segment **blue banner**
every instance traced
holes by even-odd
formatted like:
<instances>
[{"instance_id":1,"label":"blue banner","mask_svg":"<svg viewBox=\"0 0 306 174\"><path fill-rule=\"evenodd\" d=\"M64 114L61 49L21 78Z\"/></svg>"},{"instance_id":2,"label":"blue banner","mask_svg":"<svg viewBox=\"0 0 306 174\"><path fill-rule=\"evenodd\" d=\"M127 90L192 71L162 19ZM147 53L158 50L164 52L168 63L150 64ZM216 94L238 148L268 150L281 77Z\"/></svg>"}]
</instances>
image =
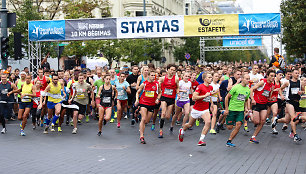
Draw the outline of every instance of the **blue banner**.
<instances>
[{"instance_id":1,"label":"blue banner","mask_svg":"<svg viewBox=\"0 0 306 174\"><path fill-rule=\"evenodd\" d=\"M240 36L236 36L238 37L224 37L223 40L223 46L226 47L237 47L254 46L262 46L262 41L261 37L256 36L250 37L251 36L246 37Z\"/></svg>"},{"instance_id":2,"label":"blue banner","mask_svg":"<svg viewBox=\"0 0 306 174\"><path fill-rule=\"evenodd\" d=\"M28 26L29 36L29 40L32 41L48 41L65 40L65 20L59 20L57 21L29 21Z\"/></svg>"},{"instance_id":3,"label":"blue banner","mask_svg":"<svg viewBox=\"0 0 306 174\"><path fill-rule=\"evenodd\" d=\"M239 35L261 35L270 34L268 35L275 34L280 34L281 30L281 20L280 13L262 13L260 14L239 14Z\"/></svg>"}]
</instances>

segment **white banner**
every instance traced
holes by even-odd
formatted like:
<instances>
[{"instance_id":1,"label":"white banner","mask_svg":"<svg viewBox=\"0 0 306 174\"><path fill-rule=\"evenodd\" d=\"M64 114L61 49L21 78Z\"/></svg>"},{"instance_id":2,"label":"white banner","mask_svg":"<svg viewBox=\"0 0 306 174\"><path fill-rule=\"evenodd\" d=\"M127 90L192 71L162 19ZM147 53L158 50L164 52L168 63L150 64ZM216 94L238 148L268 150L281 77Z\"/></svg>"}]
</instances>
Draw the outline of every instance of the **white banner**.
<instances>
[{"instance_id":1,"label":"white banner","mask_svg":"<svg viewBox=\"0 0 306 174\"><path fill-rule=\"evenodd\" d=\"M184 36L184 16L153 16L149 17L133 17L117 18L117 37L120 38L157 38L164 37L180 37Z\"/></svg>"}]
</instances>

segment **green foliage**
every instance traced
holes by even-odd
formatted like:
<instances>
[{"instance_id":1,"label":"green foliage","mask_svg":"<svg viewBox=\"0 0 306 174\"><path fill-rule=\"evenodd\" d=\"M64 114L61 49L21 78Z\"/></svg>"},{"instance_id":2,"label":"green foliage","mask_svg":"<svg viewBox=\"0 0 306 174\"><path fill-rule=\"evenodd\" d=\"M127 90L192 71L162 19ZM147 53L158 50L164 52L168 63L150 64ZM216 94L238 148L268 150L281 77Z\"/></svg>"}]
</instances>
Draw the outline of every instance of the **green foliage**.
<instances>
[{"instance_id":1,"label":"green foliage","mask_svg":"<svg viewBox=\"0 0 306 174\"><path fill-rule=\"evenodd\" d=\"M302 55L306 53L306 24L305 26L306 18L306 10L305 1L303 0L285 0L287 1L282 1L281 6L280 5L282 16L282 20L283 36L282 41L285 45L285 48L289 58L290 55L291 56L298 57L302 57Z\"/></svg>"}]
</instances>

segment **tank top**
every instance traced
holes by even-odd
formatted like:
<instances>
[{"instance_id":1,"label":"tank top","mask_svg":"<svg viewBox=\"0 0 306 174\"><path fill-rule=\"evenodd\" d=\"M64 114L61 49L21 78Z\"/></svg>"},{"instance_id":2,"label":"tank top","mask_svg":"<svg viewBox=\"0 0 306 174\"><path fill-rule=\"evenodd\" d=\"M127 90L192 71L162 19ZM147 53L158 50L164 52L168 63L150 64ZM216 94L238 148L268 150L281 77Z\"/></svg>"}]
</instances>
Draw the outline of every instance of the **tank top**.
<instances>
[{"instance_id":1,"label":"tank top","mask_svg":"<svg viewBox=\"0 0 306 174\"><path fill-rule=\"evenodd\" d=\"M31 82L30 84L24 83L23 85L21 94L33 94L32 89L33 84ZM26 96L22 98L21 101L22 102L31 102L32 97L28 96Z\"/></svg>"},{"instance_id":2,"label":"tank top","mask_svg":"<svg viewBox=\"0 0 306 174\"><path fill-rule=\"evenodd\" d=\"M299 106L302 108L306 108L306 98L302 98L301 96L301 98L299 102ZM305 90L303 92L302 96L304 96L306 96L306 87Z\"/></svg>"},{"instance_id":3,"label":"tank top","mask_svg":"<svg viewBox=\"0 0 306 174\"><path fill-rule=\"evenodd\" d=\"M166 75L163 83L162 96L169 98L175 99L176 95L177 84L176 84L175 80L175 76L173 76L171 80L170 78L169 80L168 75Z\"/></svg>"},{"instance_id":4,"label":"tank top","mask_svg":"<svg viewBox=\"0 0 306 174\"><path fill-rule=\"evenodd\" d=\"M266 78L261 80L264 81L264 85L263 86L258 88L259 89L254 90L254 99L256 102L256 103L260 104L264 104L268 103L268 99L271 91L272 91L273 84L272 83L268 83Z\"/></svg>"},{"instance_id":5,"label":"tank top","mask_svg":"<svg viewBox=\"0 0 306 174\"><path fill-rule=\"evenodd\" d=\"M223 75L224 79L224 80L228 80L230 78L226 75Z\"/></svg>"},{"instance_id":6,"label":"tank top","mask_svg":"<svg viewBox=\"0 0 306 174\"><path fill-rule=\"evenodd\" d=\"M140 104L151 106L152 106L156 105L155 101L156 101L158 94L158 82L156 81L152 82L147 81L143 82L144 84L143 93L144 93L140 98Z\"/></svg>"},{"instance_id":7,"label":"tank top","mask_svg":"<svg viewBox=\"0 0 306 174\"><path fill-rule=\"evenodd\" d=\"M55 87L53 83L50 83L50 87L49 94L52 94L48 96L48 100L49 102L58 103L62 101L61 96L61 85L59 81L57 84L57 87L56 85Z\"/></svg>"},{"instance_id":8,"label":"tank top","mask_svg":"<svg viewBox=\"0 0 306 174\"><path fill-rule=\"evenodd\" d=\"M45 76L43 76L43 79L40 79L38 75L37 77L37 81L38 79L40 81L42 86L41 89L44 90L45 90L48 85L47 81Z\"/></svg>"},{"instance_id":9,"label":"tank top","mask_svg":"<svg viewBox=\"0 0 306 174\"><path fill-rule=\"evenodd\" d=\"M113 95L112 86L109 87L111 88L107 90L103 87L105 86L103 84L102 89L100 96L101 102L100 100L100 105L106 107L111 107L113 99Z\"/></svg>"},{"instance_id":10,"label":"tank top","mask_svg":"<svg viewBox=\"0 0 306 174\"><path fill-rule=\"evenodd\" d=\"M21 79L19 79L17 84L17 88L20 89L21 89L22 85L25 84L25 81L22 82ZM18 98L20 98L20 94L18 94Z\"/></svg>"},{"instance_id":11,"label":"tank top","mask_svg":"<svg viewBox=\"0 0 306 174\"><path fill-rule=\"evenodd\" d=\"M298 93L300 90L301 89L300 80L298 80L295 82L294 82L291 80L289 80L289 86L287 94L287 97L286 98L290 99L289 100L298 102L300 99L301 98L299 94Z\"/></svg>"},{"instance_id":12,"label":"tank top","mask_svg":"<svg viewBox=\"0 0 306 174\"><path fill-rule=\"evenodd\" d=\"M12 91L11 83L9 82L8 82L5 84L4 85L1 81L0 83L0 93L1 91L0 96L0 101L14 102L13 101L13 96L15 95L10 95L10 97L7 96L8 93Z\"/></svg>"},{"instance_id":13,"label":"tank top","mask_svg":"<svg viewBox=\"0 0 306 174\"><path fill-rule=\"evenodd\" d=\"M33 98L33 108L37 108L39 104L40 100L41 92L42 91L45 91L43 90L42 89L41 87L40 91L36 92L36 97Z\"/></svg>"},{"instance_id":14,"label":"tank top","mask_svg":"<svg viewBox=\"0 0 306 174\"><path fill-rule=\"evenodd\" d=\"M271 101L268 102L276 102L277 100L278 95L278 91L273 91L271 97L273 100ZM279 89L281 86L279 81L279 84L274 83L274 89Z\"/></svg>"},{"instance_id":15,"label":"tank top","mask_svg":"<svg viewBox=\"0 0 306 174\"><path fill-rule=\"evenodd\" d=\"M231 77L232 81L233 81L232 86L234 86L237 82L237 80L233 77Z\"/></svg>"}]
</instances>

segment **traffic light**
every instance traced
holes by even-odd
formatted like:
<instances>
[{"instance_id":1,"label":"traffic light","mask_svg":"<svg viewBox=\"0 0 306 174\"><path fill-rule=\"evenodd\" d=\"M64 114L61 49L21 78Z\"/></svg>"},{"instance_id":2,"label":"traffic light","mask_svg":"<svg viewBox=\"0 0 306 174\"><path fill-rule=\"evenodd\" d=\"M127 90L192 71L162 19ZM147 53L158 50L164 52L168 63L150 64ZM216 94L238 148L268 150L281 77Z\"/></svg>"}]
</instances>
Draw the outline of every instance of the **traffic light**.
<instances>
[{"instance_id":1,"label":"traffic light","mask_svg":"<svg viewBox=\"0 0 306 174\"><path fill-rule=\"evenodd\" d=\"M1 58L3 59L7 59L9 55L8 54L8 50L9 46L8 44L9 38L7 37L1 37Z\"/></svg>"},{"instance_id":2,"label":"traffic light","mask_svg":"<svg viewBox=\"0 0 306 174\"><path fill-rule=\"evenodd\" d=\"M20 34L22 33L16 33L18 32L14 33L14 58L15 60L19 60L23 58L24 57L23 52L23 47L25 47L22 41L24 37L24 36Z\"/></svg>"}]
</instances>

